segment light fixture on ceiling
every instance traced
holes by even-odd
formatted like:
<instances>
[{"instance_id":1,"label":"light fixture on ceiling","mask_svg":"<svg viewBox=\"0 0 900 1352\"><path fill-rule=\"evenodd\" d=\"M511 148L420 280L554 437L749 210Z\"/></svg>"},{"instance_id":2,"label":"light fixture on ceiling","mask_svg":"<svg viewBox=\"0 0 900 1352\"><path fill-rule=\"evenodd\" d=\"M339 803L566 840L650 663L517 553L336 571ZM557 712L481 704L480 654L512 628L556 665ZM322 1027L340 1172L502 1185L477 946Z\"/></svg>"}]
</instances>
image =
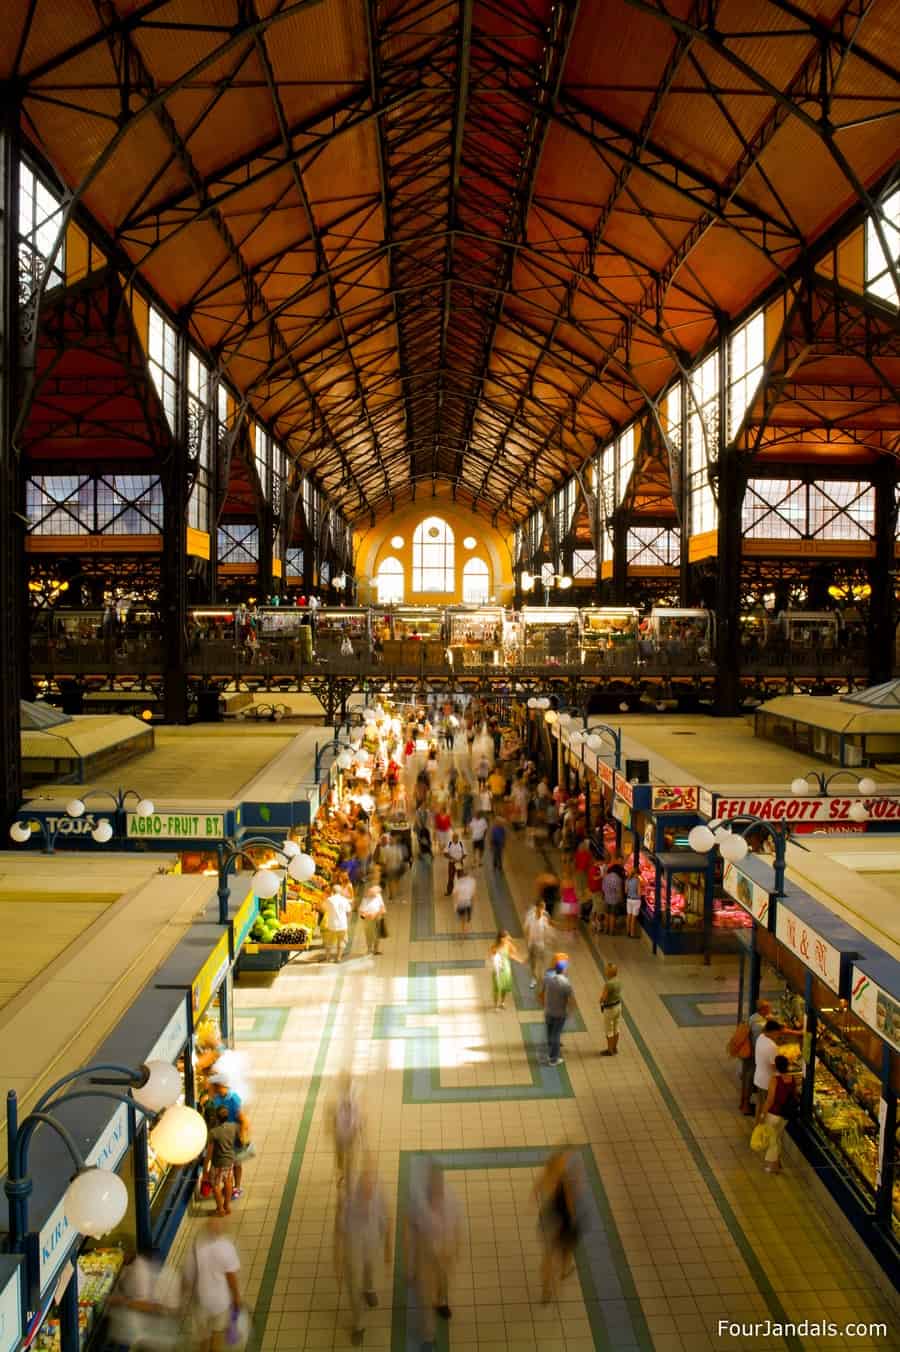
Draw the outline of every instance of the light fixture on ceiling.
<instances>
[{"instance_id":1,"label":"light fixture on ceiling","mask_svg":"<svg viewBox=\"0 0 900 1352\"><path fill-rule=\"evenodd\" d=\"M475 548L477 542L474 536L466 536L463 541L464 549L471 550Z\"/></svg>"},{"instance_id":2,"label":"light fixture on ceiling","mask_svg":"<svg viewBox=\"0 0 900 1352\"><path fill-rule=\"evenodd\" d=\"M398 549L403 548L405 542L403 536L399 535L394 535L391 539L390 543L393 548Z\"/></svg>"}]
</instances>

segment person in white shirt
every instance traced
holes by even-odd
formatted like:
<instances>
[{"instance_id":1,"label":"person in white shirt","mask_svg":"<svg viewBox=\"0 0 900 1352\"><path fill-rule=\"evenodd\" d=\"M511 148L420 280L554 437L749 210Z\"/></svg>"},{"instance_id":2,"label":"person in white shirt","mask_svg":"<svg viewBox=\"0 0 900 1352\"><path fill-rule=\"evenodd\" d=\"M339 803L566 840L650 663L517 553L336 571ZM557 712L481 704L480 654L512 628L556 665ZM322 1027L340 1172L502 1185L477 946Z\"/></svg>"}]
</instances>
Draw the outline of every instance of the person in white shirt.
<instances>
[{"instance_id":1,"label":"person in white shirt","mask_svg":"<svg viewBox=\"0 0 900 1352\"><path fill-rule=\"evenodd\" d=\"M240 1269L240 1260L235 1246L225 1233L222 1218L209 1217L205 1228L190 1247L182 1273L183 1285L191 1311L197 1349L201 1352L219 1352L225 1345L224 1337L232 1319L240 1314L241 1300L237 1275Z\"/></svg>"},{"instance_id":2,"label":"person in white shirt","mask_svg":"<svg viewBox=\"0 0 900 1352\"><path fill-rule=\"evenodd\" d=\"M368 955L379 955L381 951L379 944L382 936L382 925L386 910L382 892L379 884L375 882L367 887L359 908L359 914L363 921Z\"/></svg>"},{"instance_id":3,"label":"person in white shirt","mask_svg":"<svg viewBox=\"0 0 900 1352\"><path fill-rule=\"evenodd\" d=\"M764 1109L771 1079L775 1069L775 1059L779 1052L778 1035L784 1032L781 1025L777 1020L767 1019L763 1030L756 1039L755 1053L754 1086L756 1093L756 1122L762 1121L764 1114Z\"/></svg>"},{"instance_id":4,"label":"person in white shirt","mask_svg":"<svg viewBox=\"0 0 900 1352\"><path fill-rule=\"evenodd\" d=\"M483 862L485 839L488 828L488 822L479 803L469 825L470 835L475 859L479 864Z\"/></svg>"},{"instance_id":5,"label":"person in white shirt","mask_svg":"<svg viewBox=\"0 0 900 1352\"><path fill-rule=\"evenodd\" d=\"M546 948L554 927L547 912L544 901L539 899L526 914L524 921L524 930L527 943L528 958L531 975L530 987L534 989L542 978L546 969Z\"/></svg>"},{"instance_id":6,"label":"person in white shirt","mask_svg":"<svg viewBox=\"0 0 900 1352\"><path fill-rule=\"evenodd\" d=\"M460 867L457 871L453 892L453 898L456 913L460 920L463 937L467 937L471 928L471 921L475 890L476 885L474 876L464 873Z\"/></svg>"},{"instance_id":7,"label":"person in white shirt","mask_svg":"<svg viewBox=\"0 0 900 1352\"><path fill-rule=\"evenodd\" d=\"M326 956L326 961L340 961L346 948L348 937L348 919L353 907L352 900L344 893L335 889L325 900L325 932L324 936Z\"/></svg>"},{"instance_id":8,"label":"person in white shirt","mask_svg":"<svg viewBox=\"0 0 900 1352\"><path fill-rule=\"evenodd\" d=\"M445 895L450 896L453 891L454 883L457 871L461 870L465 860L466 852L458 832L454 831L450 840L446 845L443 852L448 861L448 870L447 883Z\"/></svg>"}]
</instances>

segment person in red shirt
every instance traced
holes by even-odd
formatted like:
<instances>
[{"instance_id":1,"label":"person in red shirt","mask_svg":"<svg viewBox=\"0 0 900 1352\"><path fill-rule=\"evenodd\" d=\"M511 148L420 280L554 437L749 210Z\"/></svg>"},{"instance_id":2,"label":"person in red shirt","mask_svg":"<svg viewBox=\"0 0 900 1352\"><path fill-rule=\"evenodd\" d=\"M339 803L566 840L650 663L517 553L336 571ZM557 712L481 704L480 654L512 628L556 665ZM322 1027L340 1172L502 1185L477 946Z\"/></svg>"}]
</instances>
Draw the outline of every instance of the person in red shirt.
<instances>
[{"instance_id":1,"label":"person in red shirt","mask_svg":"<svg viewBox=\"0 0 900 1352\"><path fill-rule=\"evenodd\" d=\"M573 862L574 874L579 896L579 902L585 902L587 890L587 875L592 859L592 852L586 839L582 837L577 843Z\"/></svg>"}]
</instances>

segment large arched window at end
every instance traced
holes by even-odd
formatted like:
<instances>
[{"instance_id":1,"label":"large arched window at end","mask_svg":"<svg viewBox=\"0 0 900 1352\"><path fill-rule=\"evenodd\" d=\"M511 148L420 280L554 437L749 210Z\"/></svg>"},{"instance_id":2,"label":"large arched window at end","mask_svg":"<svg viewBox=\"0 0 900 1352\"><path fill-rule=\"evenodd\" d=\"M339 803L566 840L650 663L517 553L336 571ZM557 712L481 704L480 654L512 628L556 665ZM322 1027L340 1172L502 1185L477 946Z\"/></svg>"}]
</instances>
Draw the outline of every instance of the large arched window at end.
<instances>
[{"instance_id":1,"label":"large arched window at end","mask_svg":"<svg viewBox=\"0 0 900 1352\"><path fill-rule=\"evenodd\" d=\"M425 518L416 528L413 537L413 551L412 566L413 570L412 589L414 593L453 593L455 589L455 549L454 534L448 523L436 515Z\"/></svg>"},{"instance_id":2,"label":"large arched window at end","mask_svg":"<svg viewBox=\"0 0 900 1352\"><path fill-rule=\"evenodd\" d=\"M378 604L383 606L403 602L405 590L405 578L403 565L397 557L389 556L381 562L375 577Z\"/></svg>"},{"instance_id":3,"label":"large arched window at end","mask_svg":"<svg viewBox=\"0 0 900 1352\"><path fill-rule=\"evenodd\" d=\"M463 602L469 604L486 604L490 595L490 576L488 566L484 561L478 558L472 558L465 563L463 570Z\"/></svg>"}]
</instances>

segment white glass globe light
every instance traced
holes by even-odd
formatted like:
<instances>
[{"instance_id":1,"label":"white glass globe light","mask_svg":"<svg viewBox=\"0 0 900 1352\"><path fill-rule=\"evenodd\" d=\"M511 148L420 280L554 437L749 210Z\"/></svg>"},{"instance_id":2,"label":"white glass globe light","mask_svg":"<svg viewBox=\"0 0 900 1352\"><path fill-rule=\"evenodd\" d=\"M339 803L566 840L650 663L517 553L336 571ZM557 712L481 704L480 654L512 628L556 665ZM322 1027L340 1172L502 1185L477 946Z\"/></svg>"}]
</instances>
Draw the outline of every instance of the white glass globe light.
<instances>
[{"instance_id":1,"label":"white glass globe light","mask_svg":"<svg viewBox=\"0 0 900 1352\"><path fill-rule=\"evenodd\" d=\"M175 1165L186 1164L197 1158L205 1149L207 1141L207 1126L202 1116L195 1110L184 1105L176 1104L167 1108L150 1134L150 1142L155 1152L166 1163Z\"/></svg>"},{"instance_id":2,"label":"white glass globe light","mask_svg":"<svg viewBox=\"0 0 900 1352\"><path fill-rule=\"evenodd\" d=\"M604 745L602 736L598 734L592 734L587 737L586 742L587 747L593 752L598 753L602 751Z\"/></svg>"},{"instance_id":3,"label":"white glass globe light","mask_svg":"<svg viewBox=\"0 0 900 1352\"><path fill-rule=\"evenodd\" d=\"M470 550L475 548L477 542L474 536L466 536L463 540L464 549Z\"/></svg>"},{"instance_id":4,"label":"white glass globe light","mask_svg":"<svg viewBox=\"0 0 900 1352\"><path fill-rule=\"evenodd\" d=\"M152 800L143 798L138 801L135 809L136 813L139 817L148 817L154 814L155 810L155 806Z\"/></svg>"},{"instance_id":5,"label":"white glass globe light","mask_svg":"<svg viewBox=\"0 0 900 1352\"><path fill-rule=\"evenodd\" d=\"M862 777L858 784L858 789L861 794L870 795L877 793L877 784L871 777Z\"/></svg>"},{"instance_id":6,"label":"white glass globe light","mask_svg":"<svg viewBox=\"0 0 900 1352\"><path fill-rule=\"evenodd\" d=\"M530 697L527 701L527 707L530 709L534 709L538 707L538 701L536 697Z\"/></svg>"},{"instance_id":7,"label":"white glass globe light","mask_svg":"<svg viewBox=\"0 0 900 1352\"><path fill-rule=\"evenodd\" d=\"M627 702L621 701L619 707L620 712L625 713L629 712L629 706Z\"/></svg>"},{"instance_id":8,"label":"white glass globe light","mask_svg":"<svg viewBox=\"0 0 900 1352\"><path fill-rule=\"evenodd\" d=\"M113 828L111 822L105 818L101 818L91 832L92 839L97 843L104 844L111 840L113 835Z\"/></svg>"},{"instance_id":9,"label":"white glass globe light","mask_svg":"<svg viewBox=\"0 0 900 1352\"><path fill-rule=\"evenodd\" d=\"M338 768L343 771L347 770L351 767L353 759L352 755L349 751L345 750L338 755L336 761Z\"/></svg>"},{"instance_id":10,"label":"white glass globe light","mask_svg":"<svg viewBox=\"0 0 900 1352\"><path fill-rule=\"evenodd\" d=\"M132 1095L136 1102L151 1112L158 1113L176 1103L183 1091L181 1076L175 1066L168 1062L160 1060L147 1061L146 1068L150 1075L145 1084L132 1090Z\"/></svg>"},{"instance_id":11,"label":"white glass globe light","mask_svg":"<svg viewBox=\"0 0 900 1352\"><path fill-rule=\"evenodd\" d=\"M856 801L851 804L847 815L855 822L863 822L868 820L870 815L868 810L864 803L860 801Z\"/></svg>"},{"instance_id":12,"label":"white glass globe light","mask_svg":"<svg viewBox=\"0 0 900 1352\"><path fill-rule=\"evenodd\" d=\"M276 896L281 886L281 879L277 872L266 868L256 870L252 878L252 885L254 893L261 899L270 899Z\"/></svg>"},{"instance_id":13,"label":"white glass globe light","mask_svg":"<svg viewBox=\"0 0 900 1352\"><path fill-rule=\"evenodd\" d=\"M692 828L688 835L688 842L692 850L698 853L704 853L711 849L715 843L715 838L712 831L705 825L700 824Z\"/></svg>"},{"instance_id":14,"label":"white glass globe light","mask_svg":"<svg viewBox=\"0 0 900 1352\"><path fill-rule=\"evenodd\" d=\"M792 793L797 796L805 796L810 794L810 786L808 780L804 778L798 777L792 780L790 787Z\"/></svg>"},{"instance_id":15,"label":"white glass globe light","mask_svg":"<svg viewBox=\"0 0 900 1352\"><path fill-rule=\"evenodd\" d=\"M116 1228L126 1213L128 1206L128 1190L122 1179L110 1171L97 1168L88 1168L78 1174L69 1185L65 1195L65 1212L69 1223L75 1231L93 1238L100 1238Z\"/></svg>"},{"instance_id":16,"label":"white glass globe light","mask_svg":"<svg viewBox=\"0 0 900 1352\"><path fill-rule=\"evenodd\" d=\"M302 882L308 881L314 876L316 868L315 860L309 854L299 853L290 862L288 872L295 881Z\"/></svg>"},{"instance_id":17,"label":"white glass globe light","mask_svg":"<svg viewBox=\"0 0 900 1352\"><path fill-rule=\"evenodd\" d=\"M741 836L727 831L719 840L719 848L723 858L732 863L740 862L748 853L747 841Z\"/></svg>"},{"instance_id":18,"label":"white glass globe light","mask_svg":"<svg viewBox=\"0 0 900 1352\"><path fill-rule=\"evenodd\" d=\"M547 710L550 706L550 701L548 697L540 697L537 701L537 707L542 710Z\"/></svg>"},{"instance_id":19,"label":"white glass globe light","mask_svg":"<svg viewBox=\"0 0 900 1352\"><path fill-rule=\"evenodd\" d=\"M301 853L301 848L297 842L291 839L286 839L281 848L284 855L289 859L293 858Z\"/></svg>"},{"instance_id":20,"label":"white glass globe light","mask_svg":"<svg viewBox=\"0 0 900 1352\"><path fill-rule=\"evenodd\" d=\"M75 797L65 805L65 810L68 815L74 818L79 818L84 814L86 809L83 801Z\"/></svg>"},{"instance_id":21,"label":"white glass globe light","mask_svg":"<svg viewBox=\"0 0 900 1352\"><path fill-rule=\"evenodd\" d=\"M17 820L12 823L9 830L10 837L17 843L23 843L29 839L32 833L29 823L26 821Z\"/></svg>"},{"instance_id":22,"label":"white glass globe light","mask_svg":"<svg viewBox=\"0 0 900 1352\"><path fill-rule=\"evenodd\" d=\"M577 729L570 734L569 739L570 746L573 748L577 748L583 745L585 741L585 734Z\"/></svg>"},{"instance_id":23,"label":"white glass globe light","mask_svg":"<svg viewBox=\"0 0 900 1352\"><path fill-rule=\"evenodd\" d=\"M396 535L391 538L391 544L394 549L401 549L404 545L404 537L400 535Z\"/></svg>"}]
</instances>

